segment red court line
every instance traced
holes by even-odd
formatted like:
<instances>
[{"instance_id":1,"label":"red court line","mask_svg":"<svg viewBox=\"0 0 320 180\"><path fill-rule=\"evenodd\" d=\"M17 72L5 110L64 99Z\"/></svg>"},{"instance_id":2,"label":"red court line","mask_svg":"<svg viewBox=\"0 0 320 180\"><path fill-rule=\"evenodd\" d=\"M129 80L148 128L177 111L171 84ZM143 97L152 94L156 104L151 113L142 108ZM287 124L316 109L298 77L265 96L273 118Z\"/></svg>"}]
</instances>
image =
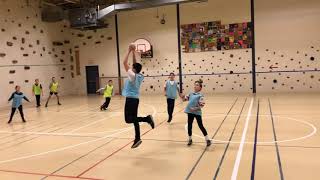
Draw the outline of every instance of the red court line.
<instances>
[{"instance_id":1,"label":"red court line","mask_svg":"<svg viewBox=\"0 0 320 180\"><path fill-rule=\"evenodd\" d=\"M96 163L87 169L85 170L76 177L80 177L89 171L94 168L101 163L109 158L123 149L133 142L135 140L133 140L131 141L120 148L109 155ZM150 131L155 129L164 123L167 120L165 120L161 122L153 129L150 129L141 135L141 137L150 132ZM179 111L180 113L183 109ZM182 104L181 102L179 105Z\"/></svg>"},{"instance_id":2,"label":"red court line","mask_svg":"<svg viewBox=\"0 0 320 180\"><path fill-rule=\"evenodd\" d=\"M0 172L5 172L9 173L22 174L35 175L42 176L57 177L65 178L76 179L92 180L104 180L102 179L93 178L81 177L72 176L60 175L49 174L41 173L30 172L20 171L6 170L0 169Z\"/></svg>"}]
</instances>

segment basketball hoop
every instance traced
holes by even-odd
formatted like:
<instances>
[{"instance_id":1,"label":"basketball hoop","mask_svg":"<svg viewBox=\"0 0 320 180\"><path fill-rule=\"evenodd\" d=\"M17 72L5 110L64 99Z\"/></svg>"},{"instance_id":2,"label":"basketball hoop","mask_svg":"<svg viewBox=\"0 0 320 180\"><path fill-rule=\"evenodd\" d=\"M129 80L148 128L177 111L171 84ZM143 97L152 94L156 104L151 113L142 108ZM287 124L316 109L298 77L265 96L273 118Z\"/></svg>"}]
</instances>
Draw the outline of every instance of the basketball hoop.
<instances>
[{"instance_id":1,"label":"basketball hoop","mask_svg":"<svg viewBox=\"0 0 320 180\"><path fill-rule=\"evenodd\" d=\"M141 57L142 58L153 58L153 49L151 43L147 40L142 38L138 38L140 39L135 40L132 44L136 46L136 51Z\"/></svg>"}]
</instances>

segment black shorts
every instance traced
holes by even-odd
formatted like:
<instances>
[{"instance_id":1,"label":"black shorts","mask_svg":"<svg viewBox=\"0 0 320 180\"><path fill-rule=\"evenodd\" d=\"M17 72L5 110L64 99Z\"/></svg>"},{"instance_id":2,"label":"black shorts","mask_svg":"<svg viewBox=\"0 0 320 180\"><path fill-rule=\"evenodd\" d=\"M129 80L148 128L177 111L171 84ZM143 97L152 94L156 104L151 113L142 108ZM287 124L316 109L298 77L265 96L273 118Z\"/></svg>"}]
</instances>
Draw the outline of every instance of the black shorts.
<instances>
[{"instance_id":1,"label":"black shorts","mask_svg":"<svg viewBox=\"0 0 320 180\"><path fill-rule=\"evenodd\" d=\"M52 94L58 95L58 92L50 92L50 95L54 95Z\"/></svg>"}]
</instances>

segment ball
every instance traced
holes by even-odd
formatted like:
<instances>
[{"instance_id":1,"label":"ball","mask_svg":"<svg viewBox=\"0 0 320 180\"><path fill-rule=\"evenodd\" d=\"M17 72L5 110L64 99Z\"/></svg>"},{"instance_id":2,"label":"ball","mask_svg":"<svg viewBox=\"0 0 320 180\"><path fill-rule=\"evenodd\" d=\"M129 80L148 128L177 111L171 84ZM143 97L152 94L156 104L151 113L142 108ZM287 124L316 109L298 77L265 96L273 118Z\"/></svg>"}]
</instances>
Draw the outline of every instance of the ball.
<instances>
[{"instance_id":1,"label":"ball","mask_svg":"<svg viewBox=\"0 0 320 180\"><path fill-rule=\"evenodd\" d=\"M130 44L129 49L135 51L136 50L136 46L134 44Z\"/></svg>"}]
</instances>

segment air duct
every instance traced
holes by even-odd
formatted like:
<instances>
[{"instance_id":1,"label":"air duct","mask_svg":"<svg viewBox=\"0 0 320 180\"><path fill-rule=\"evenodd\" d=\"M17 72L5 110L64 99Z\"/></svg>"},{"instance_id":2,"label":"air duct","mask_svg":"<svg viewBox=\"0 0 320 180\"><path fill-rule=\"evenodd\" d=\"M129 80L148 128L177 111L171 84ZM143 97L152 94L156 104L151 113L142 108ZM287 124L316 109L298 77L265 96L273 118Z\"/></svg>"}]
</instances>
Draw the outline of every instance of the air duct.
<instances>
[{"instance_id":1,"label":"air duct","mask_svg":"<svg viewBox=\"0 0 320 180\"><path fill-rule=\"evenodd\" d=\"M100 10L98 14L98 19L100 19L106 16L115 14L116 12L123 11L133 10L138 9L142 9L155 7L162 6L177 4L195 2L206 2L209 0L146 0L144 1L130 2L126 3L122 3L111 5L105 8Z\"/></svg>"}]
</instances>

